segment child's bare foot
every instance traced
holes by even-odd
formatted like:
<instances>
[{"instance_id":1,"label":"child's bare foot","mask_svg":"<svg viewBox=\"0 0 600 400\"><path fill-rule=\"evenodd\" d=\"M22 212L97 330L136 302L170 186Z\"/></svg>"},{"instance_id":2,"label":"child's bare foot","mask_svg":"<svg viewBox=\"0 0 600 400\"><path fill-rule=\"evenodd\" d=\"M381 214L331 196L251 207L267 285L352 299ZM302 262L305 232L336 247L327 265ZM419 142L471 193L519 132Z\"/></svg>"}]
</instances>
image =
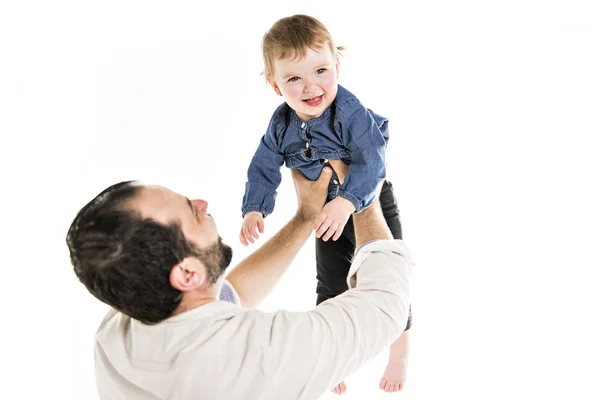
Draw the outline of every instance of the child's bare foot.
<instances>
[{"instance_id":1,"label":"child's bare foot","mask_svg":"<svg viewBox=\"0 0 600 400\"><path fill-rule=\"evenodd\" d=\"M342 382L332 389L331 388L331 392L336 394L340 395L346 392L347 388L343 380Z\"/></svg>"},{"instance_id":2,"label":"child's bare foot","mask_svg":"<svg viewBox=\"0 0 600 400\"><path fill-rule=\"evenodd\" d=\"M387 366L379 385L380 389L386 392L394 392L401 391L404 386L406 378L407 362L407 358L403 358L395 359L390 358Z\"/></svg>"}]
</instances>

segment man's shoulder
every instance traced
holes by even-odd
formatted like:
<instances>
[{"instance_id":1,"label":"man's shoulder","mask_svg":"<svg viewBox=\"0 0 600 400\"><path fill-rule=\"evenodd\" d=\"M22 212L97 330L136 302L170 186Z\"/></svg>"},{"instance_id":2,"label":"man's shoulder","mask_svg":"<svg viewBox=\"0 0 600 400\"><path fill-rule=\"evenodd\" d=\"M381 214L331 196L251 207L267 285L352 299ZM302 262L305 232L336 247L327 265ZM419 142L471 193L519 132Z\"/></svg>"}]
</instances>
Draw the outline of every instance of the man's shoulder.
<instances>
[{"instance_id":1,"label":"man's shoulder","mask_svg":"<svg viewBox=\"0 0 600 400\"><path fill-rule=\"evenodd\" d=\"M104 316L97 329L97 334L109 330L129 324L131 319L130 317L111 307ZM241 306L241 302L239 297L233 286L225 278L219 296L219 300L227 302L236 305Z\"/></svg>"},{"instance_id":2,"label":"man's shoulder","mask_svg":"<svg viewBox=\"0 0 600 400\"><path fill-rule=\"evenodd\" d=\"M126 315L111 307L106 313L98 327L97 332L98 333L104 330L108 326L106 325L111 325L116 323L118 324L122 323L122 318L130 318L126 316Z\"/></svg>"},{"instance_id":3,"label":"man's shoulder","mask_svg":"<svg viewBox=\"0 0 600 400\"><path fill-rule=\"evenodd\" d=\"M131 324L131 318L119 311L111 307L105 314L96 331L95 338L96 346L104 347L107 346L112 346L116 339L124 337Z\"/></svg>"}]
</instances>

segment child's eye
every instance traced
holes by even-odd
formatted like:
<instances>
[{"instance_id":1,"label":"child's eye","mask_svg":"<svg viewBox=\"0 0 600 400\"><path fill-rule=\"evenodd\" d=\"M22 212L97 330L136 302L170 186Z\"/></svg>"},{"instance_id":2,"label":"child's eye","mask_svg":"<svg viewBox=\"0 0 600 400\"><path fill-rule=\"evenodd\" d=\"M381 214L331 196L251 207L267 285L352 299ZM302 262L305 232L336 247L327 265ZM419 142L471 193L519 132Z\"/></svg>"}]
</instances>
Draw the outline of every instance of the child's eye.
<instances>
[{"instance_id":1,"label":"child's eye","mask_svg":"<svg viewBox=\"0 0 600 400\"><path fill-rule=\"evenodd\" d=\"M300 78L296 77L291 77L293 78L289 78L288 81L289 82L294 82L298 80Z\"/></svg>"},{"instance_id":2,"label":"child's eye","mask_svg":"<svg viewBox=\"0 0 600 400\"><path fill-rule=\"evenodd\" d=\"M325 68L321 68L317 70L317 73L320 74L324 73L326 70Z\"/></svg>"}]
</instances>

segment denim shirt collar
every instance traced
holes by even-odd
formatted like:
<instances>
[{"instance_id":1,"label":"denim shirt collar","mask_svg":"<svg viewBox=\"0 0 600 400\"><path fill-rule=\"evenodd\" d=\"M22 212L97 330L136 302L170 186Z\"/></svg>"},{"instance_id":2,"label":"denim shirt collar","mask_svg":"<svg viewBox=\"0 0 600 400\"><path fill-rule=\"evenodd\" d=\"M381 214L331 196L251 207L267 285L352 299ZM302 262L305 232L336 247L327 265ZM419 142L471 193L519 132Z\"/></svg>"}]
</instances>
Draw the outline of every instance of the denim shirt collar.
<instances>
[{"instance_id":1,"label":"denim shirt collar","mask_svg":"<svg viewBox=\"0 0 600 400\"><path fill-rule=\"evenodd\" d=\"M291 108L289 108L290 115L290 119L293 124L300 128L304 122L307 125L305 126L310 127L319 122L328 118L332 111L335 100L320 116L312 118L307 121L303 121L297 116L295 111Z\"/></svg>"}]
</instances>

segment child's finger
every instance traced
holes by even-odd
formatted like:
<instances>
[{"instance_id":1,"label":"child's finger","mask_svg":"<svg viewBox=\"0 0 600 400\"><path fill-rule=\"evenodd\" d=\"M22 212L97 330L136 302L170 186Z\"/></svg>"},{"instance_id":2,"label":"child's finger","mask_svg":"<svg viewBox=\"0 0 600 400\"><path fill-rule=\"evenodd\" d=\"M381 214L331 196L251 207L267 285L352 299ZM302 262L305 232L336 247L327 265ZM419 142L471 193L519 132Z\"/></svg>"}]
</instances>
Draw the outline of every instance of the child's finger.
<instances>
[{"instance_id":1,"label":"child's finger","mask_svg":"<svg viewBox=\"0 0 600 400\"><path fill-rule=\"evenodd\" d=\"M327 218L319 228L316 233L316 237L319 238L328 230L330 225L331 225L332 221L328 219Z\"/></svg>"},{"instance_id":2,"label":"child's finger","mask_svg":"<svg viewBox=\"0 0 600 400\"><path fill-rule=\"evenodd\" d=\"M250 243L254 243L254 240L251 235L249 231L249 227L246 225L244 227L244 234L246 238Z\"/></svg>"},{"instance_id":3,"label":"child's finger","mask_svg":"<svg viewBox=\"0 0 600 400\"><path fill-rule=\"evenodd\" d=\"M337 241L339 239L343 232L344 225L342 224L340 224L337 228L337 230L333 238L334 241Z\"/></svg>"},{"instance_id":4,"label":"child's finger","mask_svg":"<svg viewBox=\"0 0 600 400\"><path fill-rule=\"evenodd\" d=\"M320 226L319 224L319 226L315 226L312 228L316 231L321 227ZM316 234L316 233L315 231L315 236Z\"/></svg>"},{"instance_id":5,"label":"child's finger","mask_svg":"<svg viewBox=\"0 0 600 400\"><path fill-rule=\"evenodd\" d=\"M261 219L258 221L258 225L259 231L260 233L264 233L264 221L265 220Z\"/></svg>"},{"instance_id":6,"label":"child's finger","mask_svg":"<svg viewBox=\"0 0 600 400\"><path fill-rule=\"evenodd\" d=\"M257 231L257 223L255 223L250 230L250 232L253 238L258 239L258 235L256 231Z\"/></svg>"},{"instance_id":7,"label":"child's finger","mask_svg":"<svg viewBox=\"0 0 600 400\"><path fill-rule=\"evenodd\" d=\"M243 227L239 235L240 241L243 245L247 247L248 245L247 239L246 241L243 231Z\"/></svg>"},{"instance_id":8,"label":"child's finger","mask_svg":"<svg viewBox=\"0 0 600 400\"><path fill-rule=\"evenodd\" d=\"M323 241L327 241L336 233L338 224L334 222L329 228L325 235L323 237Z\"/></svg>"},{"instance_id":9,"label":"child's finger","mask_svg":"<svg viewBox=\"0 0 600 400\"><path fill-rule=\"evenodd\" d=\"M317 218L313 226L313 229L316 230L324 223L327 218L327 215L321 212Z\"/></svg>"}]
</instances>

